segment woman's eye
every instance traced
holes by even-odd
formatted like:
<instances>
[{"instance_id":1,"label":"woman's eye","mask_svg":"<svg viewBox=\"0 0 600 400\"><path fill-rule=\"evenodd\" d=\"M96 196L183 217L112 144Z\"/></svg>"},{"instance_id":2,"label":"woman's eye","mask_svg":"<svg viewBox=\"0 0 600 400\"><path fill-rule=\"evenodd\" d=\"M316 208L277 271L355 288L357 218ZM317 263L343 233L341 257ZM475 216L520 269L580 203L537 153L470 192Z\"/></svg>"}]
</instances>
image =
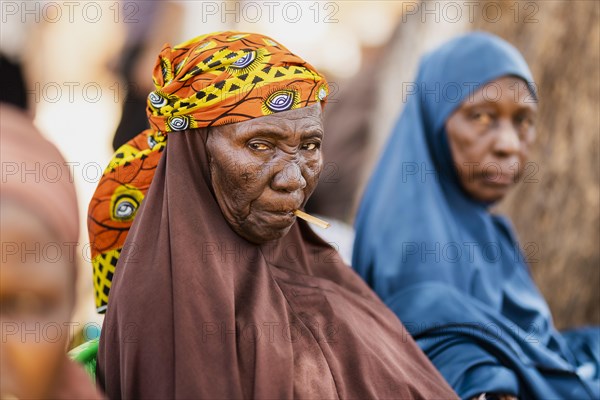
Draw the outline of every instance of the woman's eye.
<instances>
[{"instance_id":1,"label":"woman's eye","mask_svg":"<svg viewBox=\"0 0 600 400\"><path fill-rule=\"evenodd\" d=\"M306 143L308 144L304 144L302 147L303 150L308 150L310 151L315 150L319 148L319 144L317 143Z\"/></svg>"},{"instance_id":2,"label":"woman's eye","mask_svg":"<svg viewBox=\"0 0 600 400\"><path fill-rule=\"evenodd\" d=\"M2 314L4 314L11 317L24 318L35 316L41 317L49 313L49 312L52 307L49 301L44 301L35 295L26 292L15 295L7 299L3 299L3 307Z\"/></svg>"},{"instance_id":3,"label":"woman's eye","mask_svg":"<svg viewBox=\"0 0 600 400\"><path fill-rule=\"evenodd\" d=\"M263 143L250 143L249 145L251 149L258 151L264 151L269 150L270 147L267 145Z\"/></svg>"},{"instance_id":4,"label":"woman's eye","mask_svg":"<svg viewBox=\"0 0 600 400\"><path fill-rule=\"evenodd\" d=\"M533 119L527 116L520 116L516 118L516 122L518 126L524 129L528 129L533 126L534 122Z\"/></svg>"},{"instance_id":5,"label":"woman's eye","mask_svg":"<svg viewBox=\"0 0 600 400\"><path fill-rule=\"evenodd\" d=\"M488 124L492 122L492 117L490 113L484 112L475 112L471 115L471 119L478 123L483 124Z\"/></svg>"}]
</instances>

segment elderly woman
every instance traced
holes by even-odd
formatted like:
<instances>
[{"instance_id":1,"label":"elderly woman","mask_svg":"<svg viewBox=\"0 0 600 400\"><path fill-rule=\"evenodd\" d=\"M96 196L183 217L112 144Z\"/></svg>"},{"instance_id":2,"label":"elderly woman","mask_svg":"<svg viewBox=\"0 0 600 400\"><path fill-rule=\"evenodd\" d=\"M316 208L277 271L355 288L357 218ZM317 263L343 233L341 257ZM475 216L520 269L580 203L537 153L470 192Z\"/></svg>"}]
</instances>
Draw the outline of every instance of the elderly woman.
<instances>
[{"instance_id":1,"label":"elderly woman","mask_svg":"<svg viewBox=\"0 0 600 400\"><path fill-rule=\"evenodd\" d=\"M590 330L583 334L562 335L554 328L548 307L535 285L508 220L489 211L489 207L502 198L523 173L529 149L534 141L537 103L530 72L522 56L508 43L490 34L472 33L454 40L423 58L415 83L416 91L409 96L406 106L365 194L359 211L353 265L410 330L419 344L461 398L496 396L546 399L553 398L598 398L598 330Z\"/></svg>"},{"instance_id":2,"label":"elderly woman","mask_svg":"<svg viewBox=\"0 0 600 400\"><path fill-rule=\"evenodd\" d=\"M0 269L0 319L2 327L2 341L0 345L0 399L101 399L100 395L83 369L67 359L66 350L69 338L69 323L75 302L75 246L78 240L79 224L75 191L66 163L55 147L40 135L28 115L14 107L2 103L0 107L0 145L2 164L2 186L0 208L0 233L2 240L2 257Z\"/></svg>"},{"instance_id":3,"label":"elderly woman","mask_svg":"<svg viewBox=\"0 0 600 400\"><path fill-rule=\"evenodd\" d=\"M156 90L149 95L148 114L153 129L145 132L117 151L90 204L89 225L93 248L97 305L101 312L107 306L98 355L98 380L111 398L455 398L455 394L408 335L394 315L332 249L293 213L302 207L314 189L323 163L320 146L324 134L321 120L322 104L327 95L327 84L314 68L272 39L257 34L224 32L199 37L173 48L166 46L159 56L154 75Z\"/></svg>"}]
</instances>

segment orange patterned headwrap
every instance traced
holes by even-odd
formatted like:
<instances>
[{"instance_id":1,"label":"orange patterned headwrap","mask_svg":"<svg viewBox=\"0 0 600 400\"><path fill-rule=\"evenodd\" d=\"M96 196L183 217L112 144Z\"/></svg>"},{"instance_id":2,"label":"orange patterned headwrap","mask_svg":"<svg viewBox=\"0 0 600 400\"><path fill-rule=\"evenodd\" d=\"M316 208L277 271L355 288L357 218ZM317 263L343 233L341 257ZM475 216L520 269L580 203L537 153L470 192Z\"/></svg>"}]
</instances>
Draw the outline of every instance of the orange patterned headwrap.
<instances>
[{"instance_id":1,"label":"orange patterned headwrap","mask_svg":"<svg viewBox=\"0 0 600 400\"><path fill-rule=\"evenodd\" d=\"M153 74L155 90L149 94L147 112L151 128L143 132L118 149L105 170L89 206L88 215L88 228L91 247L96 305L98 312L105 312L112 279L119 256L137 210L149 188L161 155L166 145L168 132L236 123L283 111L309 106L318 102L324 102L328 94L328 83L313 67L274 40L263 35L230 31L203 35L173 47L165 45L158 58Z\"/></svg>"}]
</instances>

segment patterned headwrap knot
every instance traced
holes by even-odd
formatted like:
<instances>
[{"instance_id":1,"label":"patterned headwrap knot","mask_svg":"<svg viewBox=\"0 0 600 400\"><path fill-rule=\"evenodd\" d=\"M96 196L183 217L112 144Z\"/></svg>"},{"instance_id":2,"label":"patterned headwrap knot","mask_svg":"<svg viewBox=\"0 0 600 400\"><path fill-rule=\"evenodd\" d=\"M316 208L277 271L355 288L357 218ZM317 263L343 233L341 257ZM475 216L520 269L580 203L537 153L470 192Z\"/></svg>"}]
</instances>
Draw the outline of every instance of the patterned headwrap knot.
<instances>
[{"instance_id":1,"label":"patterned headwrap knot","mask_svg":"<svg viewBox=\"0 0 600 400\"><path fill-rule=\"evenodd\" d=\"M89 206L88 215L88 228L91 246L96 305L98 312L105 312L112 279L119 256L136 213L152 181L160 156L166 145L168 133L240 122L325 101L329 90L326 80L312 66L277 42L263 35L238 32L218 32L197 37L174 47L165 45L158 57L153 73L155 90L148 95L147 112L151 128L143 132L118 149L105 170Z\"/></svg>"}]
</instances>

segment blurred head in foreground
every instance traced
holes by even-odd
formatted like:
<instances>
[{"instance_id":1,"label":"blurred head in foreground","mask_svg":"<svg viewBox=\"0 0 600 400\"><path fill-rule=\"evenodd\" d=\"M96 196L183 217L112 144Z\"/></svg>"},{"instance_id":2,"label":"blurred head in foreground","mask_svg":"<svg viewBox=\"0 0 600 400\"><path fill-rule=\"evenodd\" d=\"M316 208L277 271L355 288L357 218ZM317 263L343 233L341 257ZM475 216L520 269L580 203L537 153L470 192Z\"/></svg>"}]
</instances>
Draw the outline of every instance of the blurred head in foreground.
<instances>
[{"instance_id":1,"label":"blurred head in foreground","mask_svg":"<svg viewBox=\"0 0 600 400\"><path fill-rule=\"evenodd\" d=\"M1 133L2 184L0 210L2 250L0 273L0 318L2 326L2 341L0 345L0 398L62 398L74 395L97 396L87 376L68 361L65 354L69 338L69 323L75 301L75 249L78 238L78 217L75 190L64 160L56 148L41 136L27 116L15 107L1 104Z\"/></svg>"}]
</instances>

